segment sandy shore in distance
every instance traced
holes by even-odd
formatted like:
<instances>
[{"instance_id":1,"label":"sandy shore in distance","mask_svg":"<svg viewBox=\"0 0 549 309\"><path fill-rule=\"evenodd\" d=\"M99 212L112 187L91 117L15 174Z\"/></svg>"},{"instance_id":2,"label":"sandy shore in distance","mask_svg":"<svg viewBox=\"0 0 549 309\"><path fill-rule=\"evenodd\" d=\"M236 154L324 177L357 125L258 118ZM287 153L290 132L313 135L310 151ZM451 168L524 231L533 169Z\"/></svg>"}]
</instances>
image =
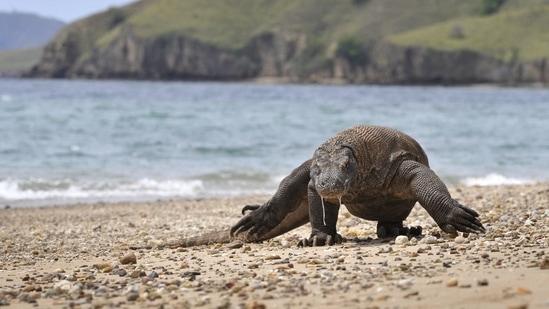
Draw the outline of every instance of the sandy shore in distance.
<instances>
[{"instance_id":1,"label":"sandy shore in distance","mask_svg":"<svg viewBox=\"0 0 549 309\"><path fill-rule=\"evenodd\" d=\"M423 226L425 237L411 240L406 244L395 244L395 240L376 240L375 224L352 216L342 209L338 225L339 232L351 240L341 245L316 248L296 248L297 239L308 236L308 225L277 238L260 244L247 244L239 248L217 245L172 249L129 250L129 245L139 243L156 243L230 226L238 220L243 204L264 202L267 196L193 201L169 201L146 203L123 203L11 209L0 209L0 306L23 308L159 308L309 308L549 308L549 184L536 185L452 188L452 196L479 211L488 233L452 239L441 234L423 208L416 207L406 224Z\"/></svg>"}]
</instances>

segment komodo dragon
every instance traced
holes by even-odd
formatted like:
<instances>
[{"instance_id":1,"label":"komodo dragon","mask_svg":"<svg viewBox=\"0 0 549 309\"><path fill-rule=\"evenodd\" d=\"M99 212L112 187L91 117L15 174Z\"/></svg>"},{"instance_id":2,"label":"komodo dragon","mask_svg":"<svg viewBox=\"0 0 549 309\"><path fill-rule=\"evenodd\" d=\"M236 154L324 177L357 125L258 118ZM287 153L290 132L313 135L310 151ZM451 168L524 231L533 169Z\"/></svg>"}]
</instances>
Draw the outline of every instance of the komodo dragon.
<instances>
[{"instance_id":1,"label":"komodo dragon","mask_svg":"<svg viewBox=\"0 0 549 309\"><path fill-rule=\"evenodd\" d=\"M312 158L303 163L282 180L276 193L262 205L246 205L241 212L250 211L231 228L160 245L159 247L183 247L216 243L227 243L237 239L247 242L261 241L275 237L310 222L312 229L310 237L301 241L299 245L310 246L332 245L343 240L336 230L339 206L343 203L351 214L367 220L377 221L377 237L396 236L400 234L421 234L421 227L404 228L402 223L410 213L416 202L420 203L443 231L455 235L458 231L469 233L482 233L486 231L478 218L478 213L451 198L446 186L429 167L427 156L419 144L411 137L397 130L385 127L360 125L343 131L323 143L315 152Z\"/></svg>"}]
</instances>

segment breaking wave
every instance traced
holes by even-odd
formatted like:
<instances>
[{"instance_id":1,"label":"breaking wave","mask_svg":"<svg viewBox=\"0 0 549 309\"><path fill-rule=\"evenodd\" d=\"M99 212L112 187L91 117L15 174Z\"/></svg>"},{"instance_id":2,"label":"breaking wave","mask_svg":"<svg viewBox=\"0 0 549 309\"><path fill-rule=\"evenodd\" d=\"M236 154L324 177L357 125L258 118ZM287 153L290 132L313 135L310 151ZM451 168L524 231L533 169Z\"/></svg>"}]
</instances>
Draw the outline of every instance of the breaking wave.
<instances>
[{"instance_id":1,"label":"breaking wave","mask_svg":"<svg viewBox=\"0 0 549 309\"><path fill-rule=\"evenodd\" d=\"M468 186L482 186L505 185L511 185L532 184L537 182L531 179L527 179L511 177L507 177L503 175L495 173L492 173L482 177L469 177L464 179L463 183Z\"/></svg>"},{"instance_id":2,"label":"breaking wave","mask_svg":"<svg viewBox=\"0 0 549 309\"><path fill-rule=\"evenodd\" d=\"M11 179L5 179L0 182L0 201L5 204L26 205L41 205L49 203L71 203L85 201L108 201L131 200L141 200L161 198L190 197L197 196L203 189L203 183L199 180L191 180L187 181L175 180L156 180L144 178L133 182L109 183L111 182L80 182L69 179L50 181L42 179L19 180Z\"/></svg>"}]
</instances>

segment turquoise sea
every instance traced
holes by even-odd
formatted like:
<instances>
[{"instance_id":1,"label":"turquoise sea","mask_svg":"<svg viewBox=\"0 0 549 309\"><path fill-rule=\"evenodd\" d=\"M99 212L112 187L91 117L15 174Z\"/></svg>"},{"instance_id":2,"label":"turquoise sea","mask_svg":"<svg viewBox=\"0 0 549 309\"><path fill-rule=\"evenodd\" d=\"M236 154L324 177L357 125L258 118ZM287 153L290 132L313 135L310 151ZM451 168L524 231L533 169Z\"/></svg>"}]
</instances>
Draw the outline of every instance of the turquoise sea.
<instances>
[{"instance_id":1,"label":"turquoise sea","mask_svg":"<svg viewBox=\"0 0 549 309\"><path fill-rule=\"evenodd\" d=\"M397 128L416 138L427 152L433 169L449 184L481 185L525 183L549 180L549 89L474 87L417 87L348 85L299 85L236 83L0 79L0 205L16 207L106 201L220 197L274 192L280 180L311 155L319 144L339 131L357 124L376 124Z\"/></svg>"}]
</instances>

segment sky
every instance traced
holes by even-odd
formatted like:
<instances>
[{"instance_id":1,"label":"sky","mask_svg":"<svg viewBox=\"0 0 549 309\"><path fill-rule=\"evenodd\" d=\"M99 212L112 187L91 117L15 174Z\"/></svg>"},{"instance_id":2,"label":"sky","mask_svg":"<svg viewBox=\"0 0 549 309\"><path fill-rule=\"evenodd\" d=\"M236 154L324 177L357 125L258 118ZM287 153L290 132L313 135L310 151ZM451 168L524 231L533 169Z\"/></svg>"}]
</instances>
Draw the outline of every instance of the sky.
<instances>
[{"instance_id":1,"label":"sky","mask_svg":"<svg viewBox=\"0 0 549 309\"><path fill-rule=\"evenodd\" d=\"M5 12L10 12L31 13L46 17L54 18L62 21L68 23L72 22L76 20L110 8L111 7L120 6L136 1L134 0L0 0L0 11Z\"/></svg>"}]
</instances>

